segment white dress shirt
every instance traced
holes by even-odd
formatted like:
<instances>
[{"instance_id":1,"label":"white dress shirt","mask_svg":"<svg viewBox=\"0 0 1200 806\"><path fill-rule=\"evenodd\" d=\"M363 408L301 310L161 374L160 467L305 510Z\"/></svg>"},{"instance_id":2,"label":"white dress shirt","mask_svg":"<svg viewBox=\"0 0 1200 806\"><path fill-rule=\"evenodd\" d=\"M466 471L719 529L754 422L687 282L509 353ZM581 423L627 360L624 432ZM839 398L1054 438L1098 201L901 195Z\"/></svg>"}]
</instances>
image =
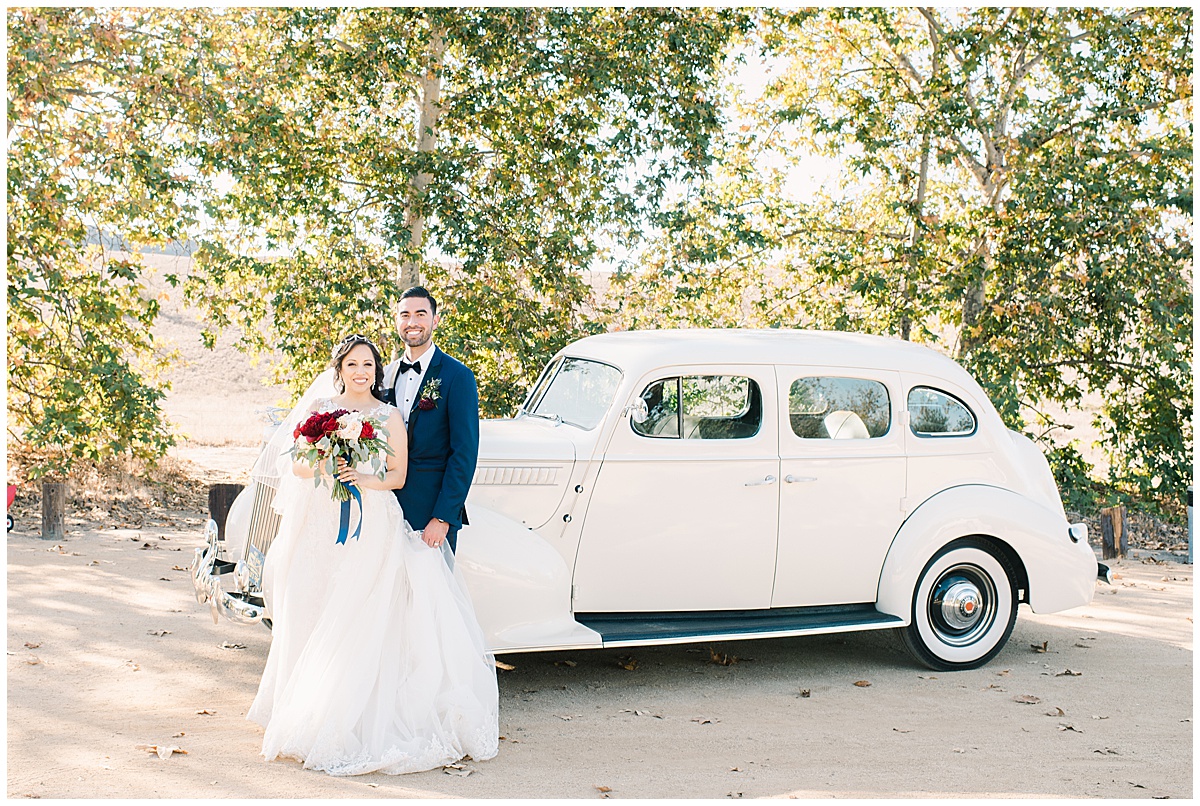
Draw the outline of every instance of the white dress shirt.
<instances>
[{"instance_id":1,"label":"white dress shirt","mask_svg":"<svg viewBox=\"0 0 1200 806\"><path fill-rule=\"evenodd\" d=\"M402 375L398 373L395 381L396 401L406 427L420 386L437 349L436 345L431 344L429 349L425 351L417 361L421 367L420 374L411 368ZM413 364L406 355L402 359Z\"/></svg>"}]
</instances>

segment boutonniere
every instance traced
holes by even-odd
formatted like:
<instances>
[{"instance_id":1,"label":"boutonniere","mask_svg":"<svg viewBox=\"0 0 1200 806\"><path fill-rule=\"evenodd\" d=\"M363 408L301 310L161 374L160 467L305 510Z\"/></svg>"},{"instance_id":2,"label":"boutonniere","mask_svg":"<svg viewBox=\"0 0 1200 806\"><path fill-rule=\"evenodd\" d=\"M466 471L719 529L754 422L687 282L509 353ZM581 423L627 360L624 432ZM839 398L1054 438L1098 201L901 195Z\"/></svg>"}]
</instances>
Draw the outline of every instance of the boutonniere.
<instances>
[{"instance_id":1,"label":"boutonniere","mask_svg":"<svg viewBox=\"0 0 1200 806\"><path fill-rule=\"evenodd\" d=\"M441 378L435 378L428 381L424 388L422 397L418 401L418 408L423 411L427 411L436 408L437 402L440 398L440 390Z\"/></svg>"}]
</instances>

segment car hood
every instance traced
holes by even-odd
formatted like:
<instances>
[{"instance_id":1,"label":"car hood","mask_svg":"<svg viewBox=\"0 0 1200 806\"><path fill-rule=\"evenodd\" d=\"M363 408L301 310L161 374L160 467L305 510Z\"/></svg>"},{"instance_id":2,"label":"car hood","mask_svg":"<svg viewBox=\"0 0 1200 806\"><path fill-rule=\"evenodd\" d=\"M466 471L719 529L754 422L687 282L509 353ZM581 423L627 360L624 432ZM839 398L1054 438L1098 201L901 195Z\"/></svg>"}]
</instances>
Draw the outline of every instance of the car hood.
<instances>
[{"instance_id":1,"label":"car hood","mask_svg":"<svg viewBox=\"0 0 1200 806\"><path fill-rule=\"evenodd\" d=\"M573 462L576 456L575 445L563 431L571 426L555 425L552 421L535 418L480 420L479 462L495 463L500 462L535 463L540 462L565 463Z\"/></svg>"}]
</instances>

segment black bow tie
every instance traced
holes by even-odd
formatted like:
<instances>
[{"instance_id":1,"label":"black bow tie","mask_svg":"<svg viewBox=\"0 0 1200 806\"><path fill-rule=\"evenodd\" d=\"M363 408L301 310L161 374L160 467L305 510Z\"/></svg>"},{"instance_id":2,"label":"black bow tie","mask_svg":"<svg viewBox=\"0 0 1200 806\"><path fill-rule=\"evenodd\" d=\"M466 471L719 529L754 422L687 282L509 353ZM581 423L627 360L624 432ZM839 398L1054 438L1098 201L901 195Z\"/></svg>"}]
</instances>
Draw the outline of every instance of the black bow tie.
<instances>
[{"instance_id":1,"label":"black bow tie","mask_svg":"<svg viewBox=\"0 0 1200 806\"><path fill-rule=\"evenodd\" d=\"M410 370L413 370L419 374L423 371L419 360L410 364L402 359L398 363L398 374L402 375Z\"/></svg>"}]
</instances>

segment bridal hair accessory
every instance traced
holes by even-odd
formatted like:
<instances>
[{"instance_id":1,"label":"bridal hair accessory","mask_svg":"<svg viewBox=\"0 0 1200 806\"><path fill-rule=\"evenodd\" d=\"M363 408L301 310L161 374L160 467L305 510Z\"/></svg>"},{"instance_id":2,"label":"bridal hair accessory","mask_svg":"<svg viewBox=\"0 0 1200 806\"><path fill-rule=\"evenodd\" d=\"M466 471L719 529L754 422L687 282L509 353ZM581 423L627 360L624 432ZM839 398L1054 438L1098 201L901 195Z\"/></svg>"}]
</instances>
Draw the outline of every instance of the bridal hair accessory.
<instances>
[{"instance_id":1,"label":"bridal hair accessory","mask_svg":"<svg viewBox=\"0 0 1200 806\"><path fill-rule=\"evenodd\" d=\"M379 420L365 416L362 412L339 409L331 412L315 412L295 428L293 434L294 443L289 452L296 460L305 462L314 469L314 486L320 486L325 472L333 479L331 498L342 503L337 544L345 543L348 536L358 539L361 529L361 494L356 485L344 483L337 479L337 458L343 458L351 467L361 463L369 463L373 473L382 479L386 472L386 456L395 455L387 441L388 431ZM353 535L349 535L350 511L351 498L358 504L359 520Z\"/></svg>"}]
</instances>

